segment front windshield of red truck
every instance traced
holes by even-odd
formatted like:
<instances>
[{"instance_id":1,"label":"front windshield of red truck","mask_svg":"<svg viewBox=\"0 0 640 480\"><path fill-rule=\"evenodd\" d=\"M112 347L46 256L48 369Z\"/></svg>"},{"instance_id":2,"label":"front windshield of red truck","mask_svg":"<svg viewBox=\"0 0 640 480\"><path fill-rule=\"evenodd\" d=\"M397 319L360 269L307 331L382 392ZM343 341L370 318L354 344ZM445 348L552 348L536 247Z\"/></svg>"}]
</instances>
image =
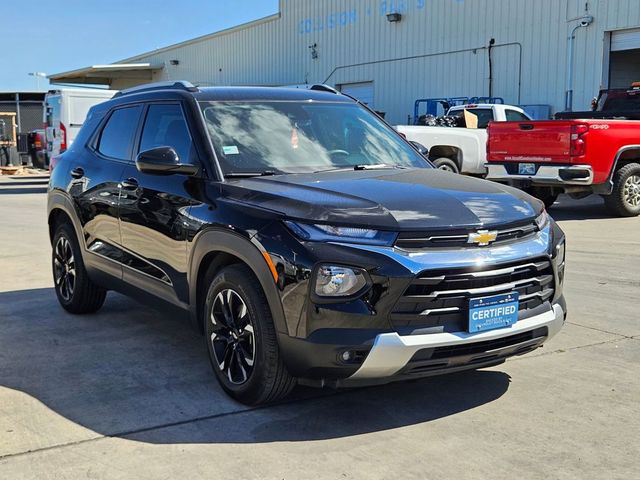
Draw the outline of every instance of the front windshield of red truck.
<instances>
[{"instance_id":1,"label":"front windshield of red truck","mask_svg":"<svg viewBox=\"0 0 640 480\"><path fill-rule=\"evenodd\" d=\"M431 168L429 163L395 132L375 115L355 103L296 101L224 102L201 102L207 129L224 175L248 173L304 173L345 168Z\"/></svg>"}]
</instances>

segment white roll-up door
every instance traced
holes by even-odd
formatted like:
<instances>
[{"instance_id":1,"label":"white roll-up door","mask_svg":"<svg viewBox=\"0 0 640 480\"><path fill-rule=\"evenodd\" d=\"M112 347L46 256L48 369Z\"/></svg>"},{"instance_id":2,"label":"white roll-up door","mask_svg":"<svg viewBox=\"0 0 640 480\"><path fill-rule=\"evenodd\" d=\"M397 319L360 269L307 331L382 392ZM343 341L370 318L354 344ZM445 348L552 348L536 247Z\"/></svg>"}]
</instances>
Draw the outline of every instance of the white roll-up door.
<instances>
[{"instance_id":1,"label":"white roll-up door","mask_svg":"<svg viewBox=\"0 0 640 480\"><path fill-rule=\"evenodd\" d=\"M339 86L339 90L344 93L352 96L356 98L370 107L374 108L374 87L373 82L361 82L355 83L343 84Z\"/></svg>"},{"instance_id":2,"label":"white roll-up door","mask_svg":"<svg viewBox=\"0 0 640 480\"><path fill-rule=\"evenodd\" d=\"M640 28L616 31L611 32L611 44L609 58L609 88L629 88L632 83L640 81Z\"/></svg>"},{"instance_id":3,"label":"white roll-up door","mask_svg":"<svg viewBox=\"0 0 640 480\"><path fill-rule=\"evenodd\" d=\"M640 27L635 29L615 31L611 32L611 50L612 52L636 49L640 49Z\"/></svg>"}]
</instances>

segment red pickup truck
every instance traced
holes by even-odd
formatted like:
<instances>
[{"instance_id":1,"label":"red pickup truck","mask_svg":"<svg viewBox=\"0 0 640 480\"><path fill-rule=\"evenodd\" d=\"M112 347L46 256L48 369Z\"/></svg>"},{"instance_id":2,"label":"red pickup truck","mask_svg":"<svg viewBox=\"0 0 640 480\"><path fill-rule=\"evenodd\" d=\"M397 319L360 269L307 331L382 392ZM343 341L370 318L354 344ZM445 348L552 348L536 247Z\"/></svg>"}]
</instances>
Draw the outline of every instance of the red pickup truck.
<instances>
[{"instance_id":1,"label":"red pickup truck","mask_svg":"<svg viewBox=\"0 0 640 480\"><path fill-rule=\"evenodd\" d=\"M593 194L602 195L608 208L615 214L623 216L640 216L640 121L628 118L639 118L640 109L619 109L621 104L618 92L604 91L600 94L616 100L617 110L606 110L606 101L597 103L604 107L592 112L569 112L556 115L557 120L539 121L490 123L488 130L487 155L487 179L513 185L528 191L542 200L548 207L554 203L559 193L565 192L578 199ZM640 97L640 84L623 91L629 100L626 105L636 106Z\"/></svg>"}]
</instances>

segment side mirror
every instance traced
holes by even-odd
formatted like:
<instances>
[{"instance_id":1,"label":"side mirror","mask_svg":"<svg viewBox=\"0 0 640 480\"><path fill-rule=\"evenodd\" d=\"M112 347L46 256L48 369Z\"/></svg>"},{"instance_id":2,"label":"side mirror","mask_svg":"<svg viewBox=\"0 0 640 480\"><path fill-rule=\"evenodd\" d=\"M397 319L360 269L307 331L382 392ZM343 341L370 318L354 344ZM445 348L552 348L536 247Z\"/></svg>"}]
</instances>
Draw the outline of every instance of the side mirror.
<instances>
[{"instance_id":1,"label":"side mirror","mask_svg":"<svg viewBox=\"0 0 640 480\"><path fill-rule=\"evenodd\" d=\"M166 146L161 146L138 153L136 160L136 166L139 171L144 173L160 175L180 174L189 175L193 175L198 172L199 166L192 164L182 164L176 152L173 148Z\"/></svg>"},{"instance_id":2,"label":"side mirror","mask_svg":"<svg viewBox=\"0 0 640 480\"><path fill-rule=\"evenodd\" d=\"M425 157L428 158L429 154L429 149L420 143L415 141L410 141L410 142L419 153Z\"/></svg>"}]
</instances>

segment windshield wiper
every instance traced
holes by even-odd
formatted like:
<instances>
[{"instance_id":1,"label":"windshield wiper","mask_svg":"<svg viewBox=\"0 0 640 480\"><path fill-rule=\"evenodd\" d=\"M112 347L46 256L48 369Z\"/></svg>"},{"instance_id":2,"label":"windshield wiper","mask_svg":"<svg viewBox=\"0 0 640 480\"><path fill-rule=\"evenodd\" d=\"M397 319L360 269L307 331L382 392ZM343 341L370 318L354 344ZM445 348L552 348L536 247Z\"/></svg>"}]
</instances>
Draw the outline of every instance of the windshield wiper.
<instances>
[{"instance_id":1,"label":"windshield wiper","mask_svg":"<svg viewBox=\"0 0 640 480\"><path fill-rule=\"evenodd\" d=\"M357 171L364 170L390 169L406 169L407 167L397 165L377 164L355 164L357 165L333 168L314 172L315 173L329 172L336 171L346 171L353 170Z\"/></svg>"},{"instance_id":2,"label":"windshield wiper","mask_svg":"<svg viewBox=\"0 0 640 480\"><path fill-rule=\"evenodd\" d=\"M247 178L265 176L272 176L278 174L274 171L270 170L259 172L232 172L224 173L224 178Z\"/></svg>"}]
</instances>

